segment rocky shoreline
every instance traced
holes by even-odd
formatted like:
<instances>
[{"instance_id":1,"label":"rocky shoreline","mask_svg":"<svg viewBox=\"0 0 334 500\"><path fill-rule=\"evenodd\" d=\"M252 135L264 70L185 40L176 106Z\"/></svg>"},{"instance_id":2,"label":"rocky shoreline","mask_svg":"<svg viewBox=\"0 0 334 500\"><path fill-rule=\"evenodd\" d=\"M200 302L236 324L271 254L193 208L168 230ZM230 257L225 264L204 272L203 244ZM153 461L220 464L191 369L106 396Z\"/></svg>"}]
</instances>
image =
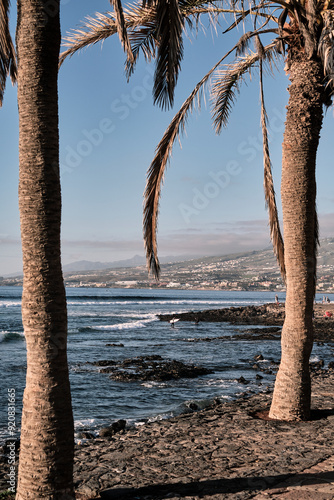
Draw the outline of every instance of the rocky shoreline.
<instances>
[{"instance_id":1,"label":"rocky shoreline","mask_svg":"<svg viewBox=\"0 0 334 500\"><path fill-rule=\"evenodd\" d=\"M200 498L214 500L236 500L281 498L295 500L329 500L334 498L334 459L333 455L334 433L334 365L332 361L325 370L321 361L311 366L312 380L312 420L295 423L269 420L267 416L271 400L271 391L264 386L259 394L245 393L235 400L226 402L217 399L211 406L199 411L194 406L189 413L169 419L128 427L125 420L121 420L102 430L99 436L87 435L76 445L74 476L77 499L152 500L173 499L196 500ZM240 334L257 340L267 335L277 339L284 319L284 305L266 304L267 305L187 313L173 316L167 315L159 317L164 322L176 317L181 321L226 321L241 325L261 325L269 328L247 328ZM152 366L158 369L158 377L173 376L189 368L162 360L158 355L153 359L127 360L124 366L113 365L109 360L102 360L98 366L108 369L106 373L116 376L128 366L135 374L140 360L139 374L130 377L147 377ZM315 340L321 342L334 342L334 319L324 317L325 310L334 312L334 304L316 304L314 312ZM6 469L6 456L0 457L0 491L7 488ZM254 359L254 376L261 378L260 359ZM277 369L274 363L269 369Z\"/></svg>"},{"instance_id":2,"label":"rocky shoreline","mask_svg":"<svg viewBox=\"0 0 334 500\"><path fill-rule=\"evenodd\" d=\"M277 304L273 303L269 303L258 306L232 307L227 308L197 311L193 311L171 315L172 314L162 314L158 316L161 321L166 321L171 322L176 319L180 321L188 321L197 324L203 322L227 322L231 324L244 325L262 325L269 328L260 328L245 329L241 337L250 340L268 339L272 338L275 339L279 338L280 331L284 321L285 314L284 303ZM314 304L314 319L315 341L334 341L334 304ZM332 314L332 317L324 317L326 311ZM240 335L234 335L233 338L240 338Z\"/></svg>"},{"instance_id":3,"label":"rocky shoreline","mask_svg":"<svg viewBox=\"0 0 334 500\"><path fill-rule=\"evenodd\" d=\"M202 498L215 500L226 499L235 500L277 498L292 491L294 496L283 496L283 498L328 500L334 498L334 481L333 464L325 463L332 458L334 434L334 399L333 390L334 374L332 370L325 371L320 369L313 374L313 409L311 421L295 423L259 419L259 412L268 411L271 399L270 391L225 403L218 402L204 410L122 431L106 439L99 438L76 447L75 470L75 484L78 498L86 500L96 498L121 500L130 499L155 500L168 498L175 500L179 498L190 500ZM303 496L301 490L306 485L309 496Z\"/></svg>"},{"instance_id":4,"label":"rocky shoreline","mask_svg":"<svg viewBox=\"0 0 334 500\"><path fill-rule=\"evenodd\" d=\"M268 391L224 403L216 401L211 407L167 420L158 421L135 427L125 428L124 421L114 426L114 431L94 439L85 440L75 448L74 480L77 500L107 499L120 500L204 499L211 500L235 500L280 498L295 500L329 500L334 498L334 461L333 457L334 431L334 396L333 392L334 370L317 369L313 374L312 421L294 423L263 419L269 408L272 393ZM0 478L0 490L6 488L4 463L2 463Z\"/></svg>"}]
</instances>

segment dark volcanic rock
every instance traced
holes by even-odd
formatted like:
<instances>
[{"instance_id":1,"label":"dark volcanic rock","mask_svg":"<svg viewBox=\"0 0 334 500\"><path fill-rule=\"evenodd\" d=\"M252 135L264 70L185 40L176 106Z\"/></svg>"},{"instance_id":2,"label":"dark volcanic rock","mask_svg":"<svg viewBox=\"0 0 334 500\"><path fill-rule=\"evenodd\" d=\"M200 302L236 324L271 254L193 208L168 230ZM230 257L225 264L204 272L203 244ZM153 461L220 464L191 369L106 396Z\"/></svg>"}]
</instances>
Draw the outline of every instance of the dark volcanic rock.
<instances>
[{"instance_id":1,"label":"dark volcanic rock","mask_svg":"<svg viewBox=\"0 0 334 500\"><path fill-rule=\"evenodd\" d=\"M170 315L170 314L157 315L161 321L169 321L173 318L183 321L196 322L227 322L232 324L247 325L265 325L271 328L254 328L246 330L240 335L233 335L233 339L240 340L255 340L270 339L275 340L279 339L281 327L283 324L285 316L285 304L269 303L257 306L234 307L210 310L190 312ZM314 304L314 340L320 342L334 342L334 304ZM332 312L333 316L329 318L325 316L326 311Z\"/></svg>"},{"instance_id":2,"label":"dark volcanic rock","mask_svg":"<svg viewBox=\"0 0 334 500\"><path fill-rule=\"evenodd\" d=\"M122 419L119 420L111 424L111 426L105 427L100 430L99 435L101 437L107 438L111 438L113 436L117 433L122 432L125 430L126 424L126 420Z\"/></svg>"},{"instance_id":3,"label":"dark volcanic rock","mask_svg":"<svg viewBox=\"0 0 334 500\"><path fill-rule=\"evenodd\" d=\"M173 318L176 318L185 321L228 322L234 324L255 324L274 325L281 326L283 323L285 314L283 306L271 303L258 306L235 307L195 312L190 312L172 315L168 314L158 315L159 319L163 321L169 321Z\"/></svg>"},{"instance_id":4,"label":"dark volcanic rock","mask_svg":"<svg viewBox=\"0 0 334 500\"><path fill-rule=\"evenodd\" d=\"M93 365L105 367L100 370L103 373L110 373L110 378L119 381L159 381L176 380L182 378L195 378L202 375L213 373L213 371L203 367L191 364L186 364L180 361L172 360L166 360L157 354L150 356L142 356L134 358L126 359L120 362L116 362L112 360L103 360L92 363Z\"/></svg>"},{"instance_id":5,"label":"dark volcanic rock","mask_svg":"<svg viewBox=\"0 0 334 500\"><path fill-rule=\"evenodd\" d=\"M77 437L80 439L94 439L95 437L95 435L91 432L87 431L83 431L77 434L79 435Z\"/></svg>"}]
</instances>

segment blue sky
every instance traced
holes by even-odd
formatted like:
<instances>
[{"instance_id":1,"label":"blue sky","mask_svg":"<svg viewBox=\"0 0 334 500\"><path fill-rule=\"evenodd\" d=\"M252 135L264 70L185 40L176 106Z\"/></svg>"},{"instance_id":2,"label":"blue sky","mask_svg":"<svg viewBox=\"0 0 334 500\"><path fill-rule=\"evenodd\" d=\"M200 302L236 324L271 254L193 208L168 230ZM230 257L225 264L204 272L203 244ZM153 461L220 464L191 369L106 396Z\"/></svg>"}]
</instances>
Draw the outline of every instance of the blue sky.
<instances>
[{"instance_id":1,"label":"blue sky","mask_svg":"<svg viewBox=\"0 0 334 500\"><path fill-rule=\"evenodd\" d=\"M112 261L144 254L142 239L142 204L147 169L153 158L155 148L174 114L202 77L231 46L231 35L221 35L222 29L218 27L217 34L208 31L185 39L185 53L175 98L174 109L167 112L153 106L151 90L154 67L141 60L128 84L124 74L124 54L116 37L77 54L63 64L59 77L60 151L63 202L62 251L64 265L77 260ZM267 247L270 243L263 191L263 172L258 79L255 71L251 80L246 79L231 115L229 125L218 137L214 134L210 113L210 101L204 102L200 113L195 112L188 120L187 134L181 138L182 149L176 144L170 166L166 173L161 202L158 236L160 255L218 255ZM17 193L18 177L18 125L16 91L8 82L4 104L0 111L2 166L0 174L0 206L3 216L0 221L0 275L21 270L20 236ZM333 236L332 216L334 211L334 175L332 167L333 149L333 110L329 109L325 117L318 157L318 203L321 237ZM265 94L270 123L271 150L277 195L280 189L281 152L288 81L281 64L275 78L266 77ZM62 34L77 26L84 17L109 8L108 0L62 0ZM11 28L15 29L15 12Z\"/></svg>"}]
</instances>

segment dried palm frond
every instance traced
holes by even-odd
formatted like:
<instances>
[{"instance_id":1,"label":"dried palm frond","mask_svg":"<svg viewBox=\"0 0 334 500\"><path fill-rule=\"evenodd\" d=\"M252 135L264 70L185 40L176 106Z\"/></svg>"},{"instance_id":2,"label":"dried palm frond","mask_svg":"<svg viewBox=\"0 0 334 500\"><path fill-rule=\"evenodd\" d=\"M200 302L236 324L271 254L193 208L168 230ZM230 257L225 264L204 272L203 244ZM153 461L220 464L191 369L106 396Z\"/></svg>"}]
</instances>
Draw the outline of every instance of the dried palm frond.
<instances>
[{"instance_id":1,"label":"dried palm frond","mask_svg":"<svg viewBox=\"0 0 334 500\"><path fill-rule=\"evenodd\" d=\"M323 27L320 36L318 44L318 54L322 61L324 72L328 85L333 92L334 88L334 12L331 10L326 10L321 13L323 20Z\"/></svg>"},{"instance_id":2,"label":"dried palm frond","mask_svg":"<svg viewBox=\"0 0 334 500\"><path fill-rule=\"evenodd\" d=\"M266 23L270 21L273 21L278 24L278 20L275 15L271 12L266 12L263 10L264 6L262 3L258 5L253 4L251 9L238 11L237 9L230 10L226 9L222 10L225 12L229 12L233 14L237 17L235 21L222 33L225 34L232 30L248 17L254 15L258 17L264 18Z\"/></svg>"},{"instance_id":3,"label":"dried palm frond","mask_svg":"<svg viewBox=\"0 0 334 500\"><path fill-rule=\"evenodd\" d=\"M264 173L264 184L265 200L268 211L269 217L270 235L274 250L280 269L282 277L285 283L286 273L284 259L284 245L279 222L272 172L272 166L270 156L267 124L268 120L264 102L263 75L263 61L264 49L258 37L257 42L258 52L260 57L259 61L260 69L260 92L261 114L261 124L263 140Z\"/></svg>"},{"instance_id":4,"label":"dried palm frond","mask_svg":"<svg viewBox=\"0 0 334 500\"><path fill-rule=\"evenodd\" d=\"M156 12L158 50L156 68L154 78L154 87L153 91L154 99L154 103L158 103L163 108L167 108L174 103L174 92L176 85L183 55L183 42L182 38L184 22L180 10L178 0L158 0Z\"/></svg>"},{"instance_id":5,"label":"dried palm frond","mask_svg":"<svg viewBox=\"0 0 334 500\"><path fill-rule=\"evenodd\" d=\"M200 107L200 96L203 88L217 67L236 49L235 45L229 52L222 57L200 81L186 100L167 128L162 139L157 147L155 156L148 170L146 187L144 195L144 205L143 228L148 270L152 272L157 279L160 273L160 266L158 258L157 245L157 224L159 208L159 203L164 173L175 141L180 135L184 131L187 118L194 108L197 99L198 106Z\"/></svg>"},{"instance_id":6,"label":"dried palm frond","mask_svg":"<svg viewBox=\"0 0 334 500\"><path fill-rule=\"evenodd\" d=\"M288 10L286 9L284 9L280 15L278 19L278 29L279 37L280 51L283 55L285 52L284 33L284 27L288 14Z\"/></svg>"},{"instance_id":7,"label":"dried palm frond","mask_svg":"<svg viewBox=\"0 0 334 500\"><path fill-rule=\"evenodd\" d=\"M106 14L96 13L95 18L88 16L79 29L73 30L63 39L63 45L69 48L60 54L59 62L59 66L61 66L67 57L71 57L78 51L84 48L102 41L118 32L117 31L114 15L110 12L104 13Z\"/></svg>"},{"instance_id":8,"label":"dried palm frond","mask_svg":"<svg viewBox=\"0 0 334 500\"><path fill-rule=\"evenodd\" d=\"M63 40L63 45L69 48L60 55L60 67L66 58L71 56L78 51L89 46L103 41L109 37L117 33L117 29L114 12L107 12L104 14L96 13L94 17L87 17L80 28L71 31ZM136 4L129 9L124 9L125 24L127 29L133 29L139 26L152 26L155 20L155 11L152 9L144 8L140 5Z\"/></svg>"},{"instance_id":9,"label":"dried palm frond","mask_svg":"<svg viewBox=\"0 0 334 500\"><path fill-rule=\"evenodd\" d=\"M243 57L238 57L235 63L227 65L223 70L217 72L216 75L211 94L213 103L213 118L216 133L220 133L222 126L226 126L233 105L236 99L236 93L239 93L240 84L243 80L246 73L250 73L255 64L260 60L260 54L251 52ZM263 57L269 60L269 64L273 55L277 56L277 46L276 41L263 47L264 54Z\"/></svg>"},{"instance_id":10,"label":"dried palm frond","mask_svg":"<svg viewBox=\"0 0 334 500\"><path fill-rule=\"evenodd\" d=\"M0 106L2 106L4 90L5 90L7 76L11 76L12 83L16 82L17 73L15 49L11 37L9 29L9 18L8 18L10 6L10 0L0 0Z\"/></svg>"},{"instance_id":11,"label":"dried palm frond","mask_svg":"<svg viewBox=\"0 0 334 500\"><path fill-rule=\"evenodd\" d=\"M313 291L314 289L314 296L316 292L317 271L317 259L319 244L320 244L319 239L319 225L317 211L315 210L314 231L314 249L313 266L314 266L313 270L314 286Z\"/></svg>"},{"instance_id":12,"label":"dried palm frond","mask_svg":"<svg viewBox=\"0 0 334 500\"><path fill-rule=\"evenodd\" d=\"M124 50L127 54L127 58L130 63L134 61L134 57L132 51L127 32L121 0L109 0L114 9L115 13L115 18L117 31Z\"/></svg>"},{"instance_id":13,"label":"dried palm frond","mask_svg":"<svg viewBox=\"0 0 334 500\"><path fill-rule=\"evenodd\" d=\"M236 56L244 55L245 51L249 48L249 43L252 38L260 35L265 34L271 33L278 34L278 30L274 28L270 29L248 32L241 36L238 42L236 50Z\"/></svg>"},{"instance_id":14,"label":"dried palm frond","mask_svg":"<svg viewBox=\"0 0 334 500\"><path fill-rule=\"evenodd\" d=\"M156 36L156 27L153 21L143 26L142 25L139 29L131 30L129 34L129 38L131 45L134 59L131 63L128 59L126 65L126 73L128 80L134 70L135 64L139 56L140 51L142 51L144 55L145 60L149 62L155 57L157 44L158 44Z\"/></svg>"},{"instance_id":15,"label":"dried palm frond","mask_svg":"<svg viewBox=\"0 0 334 500\"><path fill-rule=\"evenodd\" d=\"M249 72L254 65L259 59L259 55L256 53L251 53L245 56L239 57L236 63L228 65L225 69L218 71L216 75L212 90L212 100L214 101L213 114L214 125L216 133L220 133L223 125L226 126L228 121L229 116L236 98L236 92L239 92L239 88L245 73Z\"/></svg>"}]
</instances>

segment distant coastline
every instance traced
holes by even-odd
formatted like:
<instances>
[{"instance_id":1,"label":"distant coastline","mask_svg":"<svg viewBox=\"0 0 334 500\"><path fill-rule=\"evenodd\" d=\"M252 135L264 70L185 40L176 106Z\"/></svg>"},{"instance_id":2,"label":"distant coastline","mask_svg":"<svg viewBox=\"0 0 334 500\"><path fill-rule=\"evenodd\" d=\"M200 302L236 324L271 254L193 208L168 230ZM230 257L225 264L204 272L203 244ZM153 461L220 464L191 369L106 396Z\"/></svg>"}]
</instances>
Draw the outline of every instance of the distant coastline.
<instances>
[{"instance_id":1,"label":"distant coastline","mask_svg":"<svg viewBox=\"0 0 334 500\"><path fill-rule=\"evenodd\" d=\"M187 290L257 291L267 291L273 293L285 293L285 288L272 248L266 250L219 256L205 257L180 261L173 259L161 264L161 274L159 282L149 275L146 267L138 257L125 261L120 261L118 268L115 262L112 267L101 269L111 263L84 262L85 266L84 270L78 270L80 262L64 266L64 278L66 287L84 287L134 289L164 289ZM334 292L334 238L321 241L318 259L318 266L317 293L326 295ZM17 275L0 277L0 286L22 286L22 276ZM92 270L87 270L90 266Z\"/></svg>"}]
</instances>

